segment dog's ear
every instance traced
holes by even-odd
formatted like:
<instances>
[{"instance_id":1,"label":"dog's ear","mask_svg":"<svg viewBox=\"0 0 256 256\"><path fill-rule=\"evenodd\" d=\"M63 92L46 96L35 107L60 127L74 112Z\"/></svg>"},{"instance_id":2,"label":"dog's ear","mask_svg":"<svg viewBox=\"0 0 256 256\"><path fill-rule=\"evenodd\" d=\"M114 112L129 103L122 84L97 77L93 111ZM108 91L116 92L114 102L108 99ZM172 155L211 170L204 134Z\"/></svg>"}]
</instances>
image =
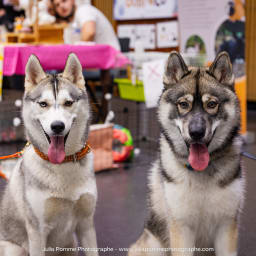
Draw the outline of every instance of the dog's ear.
<instances>
[{"instance_id":1,"label":"dog's ear","mask_svg":"<svg viewBox=\"0 0 256 256\"><path fill-rule=\"evenodd\" d=\"M185 63L183 59L179 53L175 51L172 51L169 56L166 64L163 79L163 83L167 86L178 83L178 82L184 75L188 73L188 68Z\"/></svg>"},{"instance_id":2,"label":"dog's ear","mask_svg":"<svg viewBox=\"0 0 256 256\"><path fill-rule=\"evenodd\" d=\"M36 56L32 54L29 58L29 59L26 65L25 72L25 91L30 90L34 87L42 80L46 78L46 75L41 65L39 60Z\"/></svg>"},{"instance_id":3,"label":"dog's ear","mask_svg":"<svg viewBox=\"0 0 256 256\"><path fill-rule=\"evenodd\" d=\"M212 64L209 69L209 71L220 83L228 85L233 85L234 83L234 75L232 71L232 65L229 56L227 52L223 52L219 53Z\"/></svg>"},{"instance_id":4,"label":"dog's ear","mask_svg":"<svg viewBox=\"0 0 256 256\"><path fill-rule=\"evenodd\" d=\"M63 78L67 79L79 88L83 90L85 90L85 83L82 71L82 67L78 58L74 53L71 53L68 57L62 76L63 76Z\"/></svg>"}]
</instances>

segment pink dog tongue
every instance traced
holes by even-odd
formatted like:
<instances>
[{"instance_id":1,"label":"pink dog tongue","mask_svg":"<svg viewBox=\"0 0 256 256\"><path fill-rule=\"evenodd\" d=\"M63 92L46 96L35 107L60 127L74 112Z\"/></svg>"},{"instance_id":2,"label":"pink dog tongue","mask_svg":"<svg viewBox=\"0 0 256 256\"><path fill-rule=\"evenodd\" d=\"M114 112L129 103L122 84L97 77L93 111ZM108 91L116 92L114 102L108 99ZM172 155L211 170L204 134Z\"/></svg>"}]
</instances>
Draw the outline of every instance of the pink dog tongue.
<instances>
[{"instance_id":1,"label":"pink dog tongue","mask_svg":"<svg viewBox=\"0 0 256 256\"><path fill-rule=\"evenodd\" d=\"M48 157L51 163L55 164L59 164L63 162L65 158L64 140L64 136L51 136L50 139L51 141L50 146L48 150Z\"/></svg>"},{"instance_id":2,"label":"pink dog tongue","mask_svg":"<svg viewBox=\"0 0 256 256\"><path fill-rule=\"evenodd\" d=\"M198 171L202 171L207 168L207 167L209 163L209 153L207 148L206 145L200 144L191 144L190 147L189 159L188 160L193 169Z\"/></svg>"}]
</instances>

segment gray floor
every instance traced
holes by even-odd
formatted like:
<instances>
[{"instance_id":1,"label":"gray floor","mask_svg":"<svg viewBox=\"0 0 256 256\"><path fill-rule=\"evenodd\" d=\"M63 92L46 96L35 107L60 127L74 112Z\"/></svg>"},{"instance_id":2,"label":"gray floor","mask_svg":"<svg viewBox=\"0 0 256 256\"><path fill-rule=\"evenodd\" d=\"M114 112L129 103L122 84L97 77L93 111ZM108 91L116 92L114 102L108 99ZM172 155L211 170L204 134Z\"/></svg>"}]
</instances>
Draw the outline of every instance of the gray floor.
<instances>
[{"instance_id":1,"label":"gray floor","mask_svg":"<svg viewBox=\"0 0 256 256\"><path fill-rule=\"evenodd\" d=\"M130 169L123 169L107 172L97 174L97 182L99 194L98 208L96 214L96 226L98 238L98 246L103 248L108 247L118 248L127 247L136 240L142 231L145 218L147 214L146 207L146 180L147 172L150 166L145 160L143 165L139 164ZM246 198L243 212L241 218L239 242L239 256L256 256L256 162L252 160L244 158L244 167L246 175L247 184L246 193ZM246 151L256 154L256 144L246 146ZM114 254L108 253L102 253L99 255L127 255L116 250Z\"/></svg>"},{"instance_id":2,"label":"gray floor","mask_svg":"<svg viewBox=\"0 0 256 256\"><path fill-rule=\"evenodd\" d=\"M101 255L126 255L125 251L120 253L119 248L126 248L137 239L143 229L144 221L147 215L146 204L146 179L150 164L156 155L156 151L149 153L144 151L129 167L125 166L116 170L101 172L96 175L99 196L95 219L98 243L98 247L103 248L113 248L114 252L99 253ZM252 160L244 158L244 167L246 175L247 184L246 193L246 198L243 212L241 219L239 242L239 256L256 256L256 162ZM248 129L252 131L256 132L256 112L250 112L248 116ZM252 144L245 147L248 152L256 154L256 144ZM4 152L9 153L15 149L13 145L5 150L0 150L1 154Z\"/></svg>"},{"instance_id":3,"label":"gray floor","mask_svg":"<svg viewBox=\"0 0 256 256\"><path fill-rule=\"evenodd\" d=\"M126 248L137 239L143 229L144 221L147 215L146 204L146 183L147 173L150 167L152 160L156 154L149 154L142 154L133 164L128 170L123 168L113 171L97 173L97 183L99 196L98 205L96 213L96 225L98 240L98 247L103 248L108 247L116 249L114 253L102 253L99 255L126 255L126 253L118 251L118 248ZM243 162L246 179L246 199L241 219L239 237L239 256L256 256L256 161L243 157ZM256 133L256 112L250 111L248 114L248 130ZM256 155L256 142L246 146L245 150Z\"/></svg>"},{"instance_id":4,"label":"gray floor","mask_svg":"<svg viewBox=\"0 0 256 256\"><path fill-rule=\"evenodd\" d=\"M146 206L146 187L147 171L149 170L151 159L146 155L142 155L136 160L137 164L133 163L129 168L122 168L117 170L104 172L96 174L97 180L97 184L99 196L98 205L96 212L96 216L95 220L98 239L98 247L103 248L109 247L115 249L115 253L103 253L99 255L126 255L126 253L119 251L119 248L126 248L133 243L143 230L144 222L147 215Z\"/></svg>"}]
</instances>

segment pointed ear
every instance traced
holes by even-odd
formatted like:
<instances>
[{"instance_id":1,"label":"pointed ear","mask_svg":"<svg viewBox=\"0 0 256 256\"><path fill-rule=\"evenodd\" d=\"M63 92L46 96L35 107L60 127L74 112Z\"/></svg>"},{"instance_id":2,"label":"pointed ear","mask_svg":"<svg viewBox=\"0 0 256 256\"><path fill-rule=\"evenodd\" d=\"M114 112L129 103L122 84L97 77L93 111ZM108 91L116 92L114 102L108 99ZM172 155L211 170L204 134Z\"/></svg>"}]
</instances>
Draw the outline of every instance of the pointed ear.
<instances>
[{"instance_id":1,"label":"pointed ear","mask_svg":"<svg viewBox=\"0 0 256 256\"><path fill-rule=\"evenodd\" d=\"M82 71L82 67L78 58L74 53L71 53L68 57L62 76L63 76L63 78L67 79L79 88L83 90L85 90L85 83Z\"/></svg>"},{"instance_id":2,"label":"pointed ear","mask_svg":"<svg viewBox=\"0 0 256 256\"><path fill-rule=\"evenodd\" d=\"M29 59L26 65L25 72L25 91L30 90L34 87L42 80L47 77L41 65L39 60L36 56L32 54L29 58Z\"/></svg>"},{"instance_id":3,"label":"pointed ear","mask_svg":"<svg viewBox=\"0 0 256 256\"><path fill-rule=\"evenodd\" d=\"M187 73L188 73L188 68L185 63L183 59L179 53L175 51L172 51L169 56L166 64L163 79L163 81L165 85L170 85L178 83L179 80Z\"/></svg>"},{"instance_id":4,"label":"pointed ear","mask_svg":"<svg viewBox=\"0 0 256 256\"><path fill-rule=\"evenodd\" d=\"M229 56L227 52L223 52L219 53L212 64L209 69L209 71L220 83L229 85L233 85L234 83L234 75L232 71L232 65Z\"/></svg>"}]
</instances>

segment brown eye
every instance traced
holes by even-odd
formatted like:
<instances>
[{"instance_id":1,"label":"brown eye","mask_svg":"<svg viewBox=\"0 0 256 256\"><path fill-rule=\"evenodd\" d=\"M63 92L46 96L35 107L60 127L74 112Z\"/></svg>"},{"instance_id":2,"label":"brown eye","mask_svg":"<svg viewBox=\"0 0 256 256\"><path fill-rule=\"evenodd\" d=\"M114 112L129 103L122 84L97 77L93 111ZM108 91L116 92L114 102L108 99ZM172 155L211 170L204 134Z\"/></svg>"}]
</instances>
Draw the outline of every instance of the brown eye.
<instances>
[{"instance_id":1,"label":"brown eye","mask_svg":"<svg viewBox=\"0 0 256 256\"><path fill-rule=\"evenodd\" d=\"M207 104L207 108L212 109L217 108L215 107L219 104L215 101L209 101Z\"/></svg>"},{"instance_id":2,"label":"brown eye","mask_svg":"<svg viewBox=\"0 0 256 256\"><path fill-rule=\"evenodd\" d=\"M67 107L69 107L73 105L73 101L67 101L63 104Z\"/></svg>"},{"instance_id":3,"label":"brown eye","mask_svg":"<svg viewBox=\"0 0 256 256\"><path fill-rule=\"evenodd\" d=\"M177 104L181 107L180 108L185 110L189 108L189 103L185 101L182 101Z\"/></svg>"},{"instance_id":4,"label":"brown eye","mask_svg":"<svg viewBox=\"0 0 256 256\"><path fill-rule=\"evenodd\" d=\"M43 108L46 108L48 106L47 102L41 101L43 102L38 102L39 106Z\"/></svg>"}]
</instances>

